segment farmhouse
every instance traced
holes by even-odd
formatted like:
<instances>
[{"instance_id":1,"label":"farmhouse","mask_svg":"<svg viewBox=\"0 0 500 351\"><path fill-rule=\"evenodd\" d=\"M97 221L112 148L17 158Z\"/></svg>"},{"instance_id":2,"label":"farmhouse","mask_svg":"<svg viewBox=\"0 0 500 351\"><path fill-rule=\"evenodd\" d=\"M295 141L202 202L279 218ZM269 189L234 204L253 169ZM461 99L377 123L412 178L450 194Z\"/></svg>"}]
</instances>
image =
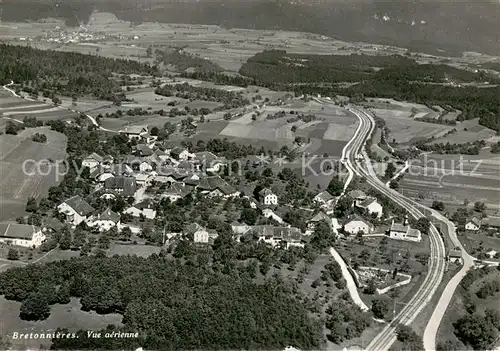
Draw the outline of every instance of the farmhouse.
<instances>
[{"instance_id":1,"label":"farmhouse","mask_svg":"<svg viewBox=\"0 0 500 351\"><path fill-rule=\"evenodd\" d=\"M264 217L266 218L270 218L274 220L280 224L284 224L284 220L277 214L271 209L267 208L265 208L262 212Z\"/></svg>"},{"instance_id":2,"label":"farmhouse","mask_svg":"<svg viewBox=\"0 0 500 351\"><path fill-rule=\"evenodd\" d=\"M189 159L192 155L187 149L180 147L174 147L170 152L170 156L176 160L183 160L185 161Z\"/></svg>"},{"instance_id":3,"label":"farmhouse","mask_svg":"<svg viewBox=\"0 0 500 351\"><path fill-rule=\"evenodd\" d=\"M389 237L392 239L419 242L422 240L421 232L417 229L410 228L407 222L406 218L403 224L392 222L389 233Z\"/></svg>"},{"instance_id":4,"label":"farmhouse","mask_svg":"<svg viewBox=\"0 0 500 351\"><path fill-rule=\"evenodd\" d=\"M319 205L326 205L334 201L335 198L327 191L323 191L318 194L313 198L313 202Z\"/></svg>"},{"instance_id":5,"label":"farmhouse","mask_svg":"<svg viewBox=\"0 0 500 351\"><path fill-rule=\"evenodd\" d=\"M461 264L462 262L462 251L459 249L450 250L450 251L448 255L448 260L449 262L453 262Z\"/></svg>"},{"instance_id":6,"label":"farmhouse","mask_svg":"<svg viewBox=\"0 0 500 351\"><path fill-rule=\"evenodd\" d=\"M186 197L189 193L190 195L191 190L183 184L181 183L172 183L161 195L162 198L167 198L172 202L174 202L180 199Z\"/></svg>"},{"instance_id":7,"label":"farmhouse","mask_svg":"<svg viewBox=\"0 0 500 351\"><path fill-rule=\"evenodd\" d=\"M240 192L235 189L219 176L209 176L211 177L201 178L196 188L200 190L202 194L206 194L210 197L221 197L225 198L236 197L240 195Z\"/></svg>"},{"instance_id":8,"label":"farmhouse","mask_svg":"<svg viewBox=\"0 0 500 351\"><path fill-rule=\"evenodd\" d=\"M109 191L115 192L122 196L127 197L134 195L137 188L136 179L132 177L127 177L119 176L117 177L112 177L105 180L104 188Z\"/></svg>"},{"instance_id":9,"label":"farmhouse","mask_svg":"<svg viewBox=\"0 0 500 351\"><path fill-rule=\"evenodd\" d=\"M119 224L120 220L120 215L112 211L108 207L103 213L99 214L95 217L90 219L87 224L91 227L96 228L101 232L107 231Z\"/></svg>"},{"instance_id":10,"label":"farmhouse","mask_svg":"<svg viewBox=\"0 0 500 351\"><path fill-rule=\"evenodd\" d=\"M148 131L146 127L136 126L128 126L124 129L119 131L119 133L127 135L128 139L130 140L134 140L138 141L139 140L146 135L147 135Z\"/></svg>"},{"instance_id":11,"label":"farmhouse","mask_svg":"<svg viewBox=\"0 0 500 351\"><path fill-rule=\"evenodd\" d=\"M314 229L318 223L323 222L323 221L327 223L331 226L332 224L332 219L326 214L322 211L320 211L311 218L307 223L308 229L310 230L314 230Z\"/></svg>"},{"instance_id":12,"label":"farmhouse","mask_svg":"<svg viewBox=\"0 0 500 351\"><path fill-rule=\"evenodd\" d=\"M132 206L125 210L124 213L129 214L135 217L141 217L141 215L148 219L152 219L156 218L156 211L154 208L154 204L149 200L145 200Z\"/></svg>"},{"instance_id":13,"label":"farmhouse","mask_svg":"<svg viewBox=\"0 0 500 351\"><path fill-rule=\"evenodd\" d=\"M66 222L74 226L79 224L86 220L90 214L94 211L94 208L90 205L78 195L76 195L65 201L57 207L59 213L64 214L66 218Z\"/></svg>"},{"instance_id":14,"label":"farmhouse","mask_svg":"<svg viewBox=\"0 0 500 351\"><path fill-rule=\"evenodd\" d=\"M206 229L197 223L193 223L186 227L185 233L188 234L193 235L193 241L196 243L206 244L210 242L212 240L216 239L218 235L217 234L216 232L210 232Z\"/></svg>"},{"instance_id":15,"label":"farmhouse","mask_svg":"<svg viewBox=\"0 0 500 351\"><path fill-rule=\"evenodd\" d=\"M476 217L472 217L472 218L468 220L465 224L465 230L472 231L479 231L479 230L481 226L481 221Z\"/></svg>"},{"instance_id":16,"label":"farmhouse","mask_svg":"<svg viewBox=\"0 0 500 351\"><path fill-rule=\"evenodd\" d=\"M305 241L305 237L302 236L300 229L293 227L287 227L267 225L261 225L251 226L244 225L240 226L232 226L233 231L240 236L252 232L257 236L259 241L263 241L273 247L279 246L287 249L292 246L304 247Z\"/></svg>"},{"instance_id":17,"label":"farmhouse","mask_svg":"<svg viewBox=\"0 0 500 351\"><path fill-rule=\"evenodd\" d=\"M268 205L266 206L273 205L278 205L278 199L277 195L272 192L269 188L264 188L259 192L259 196L264 205Z\"/></svg>"},{"instance_id":18,"label":"farmhouse","mask_svg":"<svg viewBox=\"0 0 500 351\"><path fill-rule=\"evenodd\" d=\"M353 190L348 193L348 196L352 198L355 204L359 201L362 201L366 199L367 197L367 196L363 191L359 190Z\"/></svg>"},{"instance_id":19,"label":"farmhouse","mask_svg":"<svg viewBox=\"0 0 500 351\"><path fill-rule=\"evenodd\" d=\"M374 231L374 227L372 223L369 222L358 216L350 216L344 224L344 231L351 234L355 234L362 233L366 234L370 233Z\"/></svg>"},{"instance_id":20,"label":"farmhouse","mask_svg":"<svg viewBox=\"0 0 500 351\"><path fill-rule=\"evenodd\" d=\"M370 215L376 215L377 219L381 217L383 213L383 209L382 205L378 203L376 198L372 197L366 197L364 200L356 202L356 207L366 210Z\"/></svg>"},{"instance_id":21,"label":"farmhouse","mask_svg":"<svg viewBox=\"0 0 500 351\"><path fill-rule=\"evenodd\" d=\"M11 245L18 246L33 248L38 247L45 241L46 237L42 232L41 229L35 227L31 225L21 224L0 223L0 242Z\"/></svg>"},{"instance_id":22,"label":"farmhouse","mask_svg":"<svg viewBox=\"0 0 500 351\"><path fill-rule=\"evenodd\" d=\"M92 169L100 165L103 161L103 157L94 152L95 153L93 153L85 158L82 162L82 166L85 167Z\"/></svg>"}]
</instances>

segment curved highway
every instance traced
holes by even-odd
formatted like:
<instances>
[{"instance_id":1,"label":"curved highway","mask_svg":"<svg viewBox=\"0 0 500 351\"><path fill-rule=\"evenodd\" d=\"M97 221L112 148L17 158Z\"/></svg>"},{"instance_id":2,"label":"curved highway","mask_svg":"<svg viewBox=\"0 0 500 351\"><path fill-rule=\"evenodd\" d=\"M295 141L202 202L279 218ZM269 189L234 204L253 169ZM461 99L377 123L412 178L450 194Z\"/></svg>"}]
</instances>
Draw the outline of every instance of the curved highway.
<instances>
[{"instance_id":1,"label":"curved highway","mask_svg":"<svg viewBox=\"0 0 500 351\"><path fill-rule=\"evenodd\" d=\"M400 324L410 325L424 307L428 304L442 280L445 269L445 262L446 252L444 243L438 231L432 223L429 234L431 252L428 265L428 270L421 286L412 298L398 314L372 341L367 347L366 350L380 351L389 349L396 339L396 327ZM359 132L355 134L352 141L345 150L344 157L342 161L348 170L361 177L365 178L368 184L408 211L410 215L416 219L424 217L424 215L416 204L399 193L386 187L378 178L364 149L364 145L374 129L375 123L372 117L363 111L352 108L347 109L357 116L360 121ZM362 158L363 162L358 161L357 158Z\"/></svg>"}]
</instances>

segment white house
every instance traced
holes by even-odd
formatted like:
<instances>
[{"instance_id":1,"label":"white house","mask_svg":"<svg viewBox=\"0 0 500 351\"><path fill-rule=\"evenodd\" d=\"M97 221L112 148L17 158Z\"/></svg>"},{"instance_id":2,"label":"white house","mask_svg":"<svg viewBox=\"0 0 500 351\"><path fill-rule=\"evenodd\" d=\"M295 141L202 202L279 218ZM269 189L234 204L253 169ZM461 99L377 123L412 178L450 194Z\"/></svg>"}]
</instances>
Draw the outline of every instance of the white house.
<instances>
[{"instance_id":1,"label":"white house","mask_svg":"<svg viewBox=\"0 0 500 351\"><path fill-rule=\"evenodd\" d=\"M328 191L323 191L318 194L313 198L313 202L319 205L327 205L332 203L335 199Z\"/></svg>"},{"instance_id":2,"label":"white house","mask_svg":"<svg viewBox=\"0 0 500 351\"><path fill-rule=\"evenodd\" d=\"M371 215L376 215L377 219L381 217L383 213L383 209L382 205L378 203L377 199L373 197L368 197L364 200L356 202L356 206L359 208L366 210Z\"/></svg>"},{"instance_id":3,"label":"white house","mask_svg":"<svg viewBox=\"0 0 500 351\"><path fill-rule=\"evenodd\" d=\"M139 217L142 215L146 218L148 219L152 219L156 218L156 211L152 202L148 200L145 200L132 206L125 210L124 213L130 214L131 215L135 217Z\"/></svg>"},{"instance_id":4,"label":"white house","mask_svg":"<svg viewBox=\"0 0 500 351\"><path fill-rule=\"evenodd\" d=\"M216 232L210 232L206 229L197 223L192 223L186 228L185 232L193 235L193 242L197 243L206 244L218 237Z\"/></svg>"},{"instance_id":5,"label":"white house","mask_svg":"<svg viewBox=\"0 0 500 351\"><path fill-rule=\"evenodd\" d=\"M11 245L32 248L38 247L45 241L46 237L42 230L31 225L21 224L0 223L0 242Z\"/></svg>"},{"instance_id":6,"label":"white house","mask_svg":"<svg viewBox=\"0 0 500 351\"><path fill-rule=\"evenodd\" d=\"M170 151L170 156L176 160L180 161L181 160L185 161L189 159L190 158L194 157L194 155L190 153L187 149L180 147L176 147L171 150Z\"/></svg>"},{"instance_id":7,"label":"white house","mask_svg":"<svg viewBox=\"0 0 500 351\"><path fill-rule=\"evenodd\" d=\"M99 214L95 217L90 218L87 223L91 227L97 228L101 232L105 232L118 225L120 221L120 215L114 212L107 208L103 213Z\"/></svg>"},{"instance_id":8,"label":"white house","mask_svg":"<svg viewBox=\"0 0 500 351\"><path fill-rule=\"evenodd\" d=\"M362 233L366 234L371 233L375 230L373 224L357 216L353 216L345 222L344 227L344 231L351 234L355 234Z\"/></svg>"},{"instance_id":9,"label":"white house","mask_svg":"<svg viewBox=\"0 0 500 351\"><path fill-rule=\"evenodd\" d=\"M419 242L423 239L420 231L418 229L414 229L409 226L406 217L405 220L402 224L398 223L392 222L389 233L389 237L392 239Z\"/></svg>"},{"instance_id":10,"label":"white house","mask_svg":"<svg viewBox=\"0 0 500 351\"><path fill-rule=\"evenodd\" d=\"M479 230L481 226L481 221L476 217L472 217L471 219L467 221L465 225L465 229L469 231L479 231Z\"/></svg>"},{"instance_id":11,"label":"white house","mask_svg":"<svg viewBox=\"0 0 500 351\"><path fill-rule=\"evenodd\" d=\"M94 152L88 156L82 161L82 165L83 167L87 167L91 169L96 167L100 165L103 161L103 157Z\"/></svg>"},{"instance_id":12,"label":"white house","mask_svg":"<svg viewBox=\"0 0 500 351\"><path fill-rule=\"evenodd\" d=\"M64 214L66 218L66 222L74 226L75 226L85 221L94 210L94 208L90 205L78 195L76 195L65 201L57 207L59 213Z\"/></svg>"},{"instance_id":13,"label":"white house","mask_svg":"<svg viewBox=\"0 0 500 351\"><path fill-rule=\"evenodd\" d=\"M148 133L148 131L146 127L136 126L128 126L118 132L124 134L130 139L128 140L134 140L138 141L139 140Z\"/></svg>"},{"instance_id":14,"label":"white house","mask_svg":"<svg viewBox=\"0 0 500 351\"><path fill-rule=\"evenodd\" d=\"M273 193L270 189L266 188L264 188L259 192L259 196L264 205L268 205L266 206L273 205L278 205L278 199L277 195Z\"/></svg>"},{"instance_id":15,"label":"white house","mask_svg":"<svg viewBox=\"0 0 500 351\"><path fill-rule=\"evenodd\" d=\"M283 219L272 210L272 209L267 208L262 211L264 217L267 218L271 218L280 224L282 224L284 223Z\"/></svg>"},{"instance_id":16,"label":"white house","mask_svg":"<svg viewBox=\"0 0 500 351\"><path fill-rule=\"evenodd\" d=\"M461 264L462 262L462 251L459 249L453 249L455 250L450 250L448 257L449 262L457 263Z\"/></svg>"}]
</instances>

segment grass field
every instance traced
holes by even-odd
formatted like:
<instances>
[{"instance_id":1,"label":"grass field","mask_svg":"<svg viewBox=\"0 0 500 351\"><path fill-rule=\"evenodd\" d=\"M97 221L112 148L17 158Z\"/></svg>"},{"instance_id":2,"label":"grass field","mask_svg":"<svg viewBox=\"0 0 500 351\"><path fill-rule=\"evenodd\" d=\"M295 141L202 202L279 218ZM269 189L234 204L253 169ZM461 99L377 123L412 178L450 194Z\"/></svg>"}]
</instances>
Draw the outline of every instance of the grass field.
<instances>
[{"instance_id":1,"label":"grass field","mask_svg":"<svg viewBox=\"0 0 500 351\"><path fill-rule=\"evenodd\" d=\"M71 331L76 331L80 329L97 330L106 327L108 324L121 325L122 316L118 314L114 314L100 315L94 312L85 312L80 309L81 306L79 300L73 298L69 304L65 305L61 305L57 304L51 307L51 314L47 320L34 322L21 320L19 314L21 303L7 300L2 296L0 296L0 315L2 316L0 326L0 334L5 335L15 349L38 349L42 344L47 350L51 343L51 339L46 340L36 339L20 339L14 340L12 336L14 332L23 333L50 333L55 331L59 327L64 327Z\"/></svg>"},{"instance_id":2,"label":"grass field","mask_svg":"<svg viewBox=\"0 0 500 351\"><path fill-rule=\"evenodd\" d=\"M25 205L29 197L33 197L38 198L47 194L49 187L57 183L56 169L47 165L40 167L40 170L48 175L42 175L36 169L34 163L27 163L25 168L26 172L23 171L23 163L27 160L32 160L36 162L49 159L56 160L64 160L66 155L65 151L66 147L66 137L62 134L50 130L46 127L22 130L18 135L0 135L0 201L1 205L0 220L12 220L24 213ZM48 138L48 142L44 144L36 143L31 140L31 135L37 132L45 134Z\"/></svg>"}]
</instances>

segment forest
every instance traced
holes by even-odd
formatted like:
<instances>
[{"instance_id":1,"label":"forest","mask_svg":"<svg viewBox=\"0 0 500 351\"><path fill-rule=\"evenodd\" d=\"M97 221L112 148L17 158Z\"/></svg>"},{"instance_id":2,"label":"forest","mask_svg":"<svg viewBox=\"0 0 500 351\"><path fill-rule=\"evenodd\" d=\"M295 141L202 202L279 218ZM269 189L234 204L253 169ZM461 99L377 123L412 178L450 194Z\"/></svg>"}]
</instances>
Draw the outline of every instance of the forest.
<instances>
[{"instance_id":1,"label":"forest","mask_svg":"<svg viewBox=\"0 0 500 351\"><path fill-rule=\"evenodd\" d=\"M500 87L480 88L472 86L454 86L447 84L450 80L456 83L465 83L478 82L486 80L492 83L499 81L481 71L475 73L454 68L446 65L418 64L411 59L403 56L334 55L310 55L288 54L284 51L272 50L257 54L241 67L240 74L255 80L255 84L279 90L294 90L297 94L348 95L346 96L391 98L424 104L428 106L437 105L449 110L457 109L463 112L458 119L479 118L479 124L500 132Z\"/></svg>"},{"instance_id":2,"label":"forest","mask_svg":"<svg viewBox=\"0 0 500 351\"><path fill-rule=\"evenodd\" d=\"M303 349L319 348L322 338L319 323L308 316L307 310L294 295L292 288L279 279L271 278L259 285L252 282L251 266L239 265L226 270L221 266L209 267L207 255L201 255L187 262L155 254L146 259L130 256L101 257L91 256L39 265L32 265L11 269L0 274L0 293L8 299L22 302L21 317L27 319L45 319L50 312L50 305L68 303L71 297L80 298L83 310L105 313L117 312L123 315L123 325L120 331L139 332L139 339L87 339L85 331L80 332L81 338L70 340L54 339L53 349L128 349L140 346L150 349L174 350L185 349L282 349L290 344Z\"/></svg>"},{"instance_id":3,"label":"forest","mask_svg":"<svg viewBox=\"0 0 500 351\"><path fill-rule=\"evenodd\" d=\"M11 80L20 85L22 90L35 95L43 94L44 96L51 97L58 95L73 97L89 96L106 100L113 100L117 92L121 92L118 82L113 78L113 74L140 74L153 75L158 74L157 68L131 60L115 59L69 52L61 52L50 50L41 50L29 47L0 44L0 85L8 84Z\"/></svg>"}]
</instances>

